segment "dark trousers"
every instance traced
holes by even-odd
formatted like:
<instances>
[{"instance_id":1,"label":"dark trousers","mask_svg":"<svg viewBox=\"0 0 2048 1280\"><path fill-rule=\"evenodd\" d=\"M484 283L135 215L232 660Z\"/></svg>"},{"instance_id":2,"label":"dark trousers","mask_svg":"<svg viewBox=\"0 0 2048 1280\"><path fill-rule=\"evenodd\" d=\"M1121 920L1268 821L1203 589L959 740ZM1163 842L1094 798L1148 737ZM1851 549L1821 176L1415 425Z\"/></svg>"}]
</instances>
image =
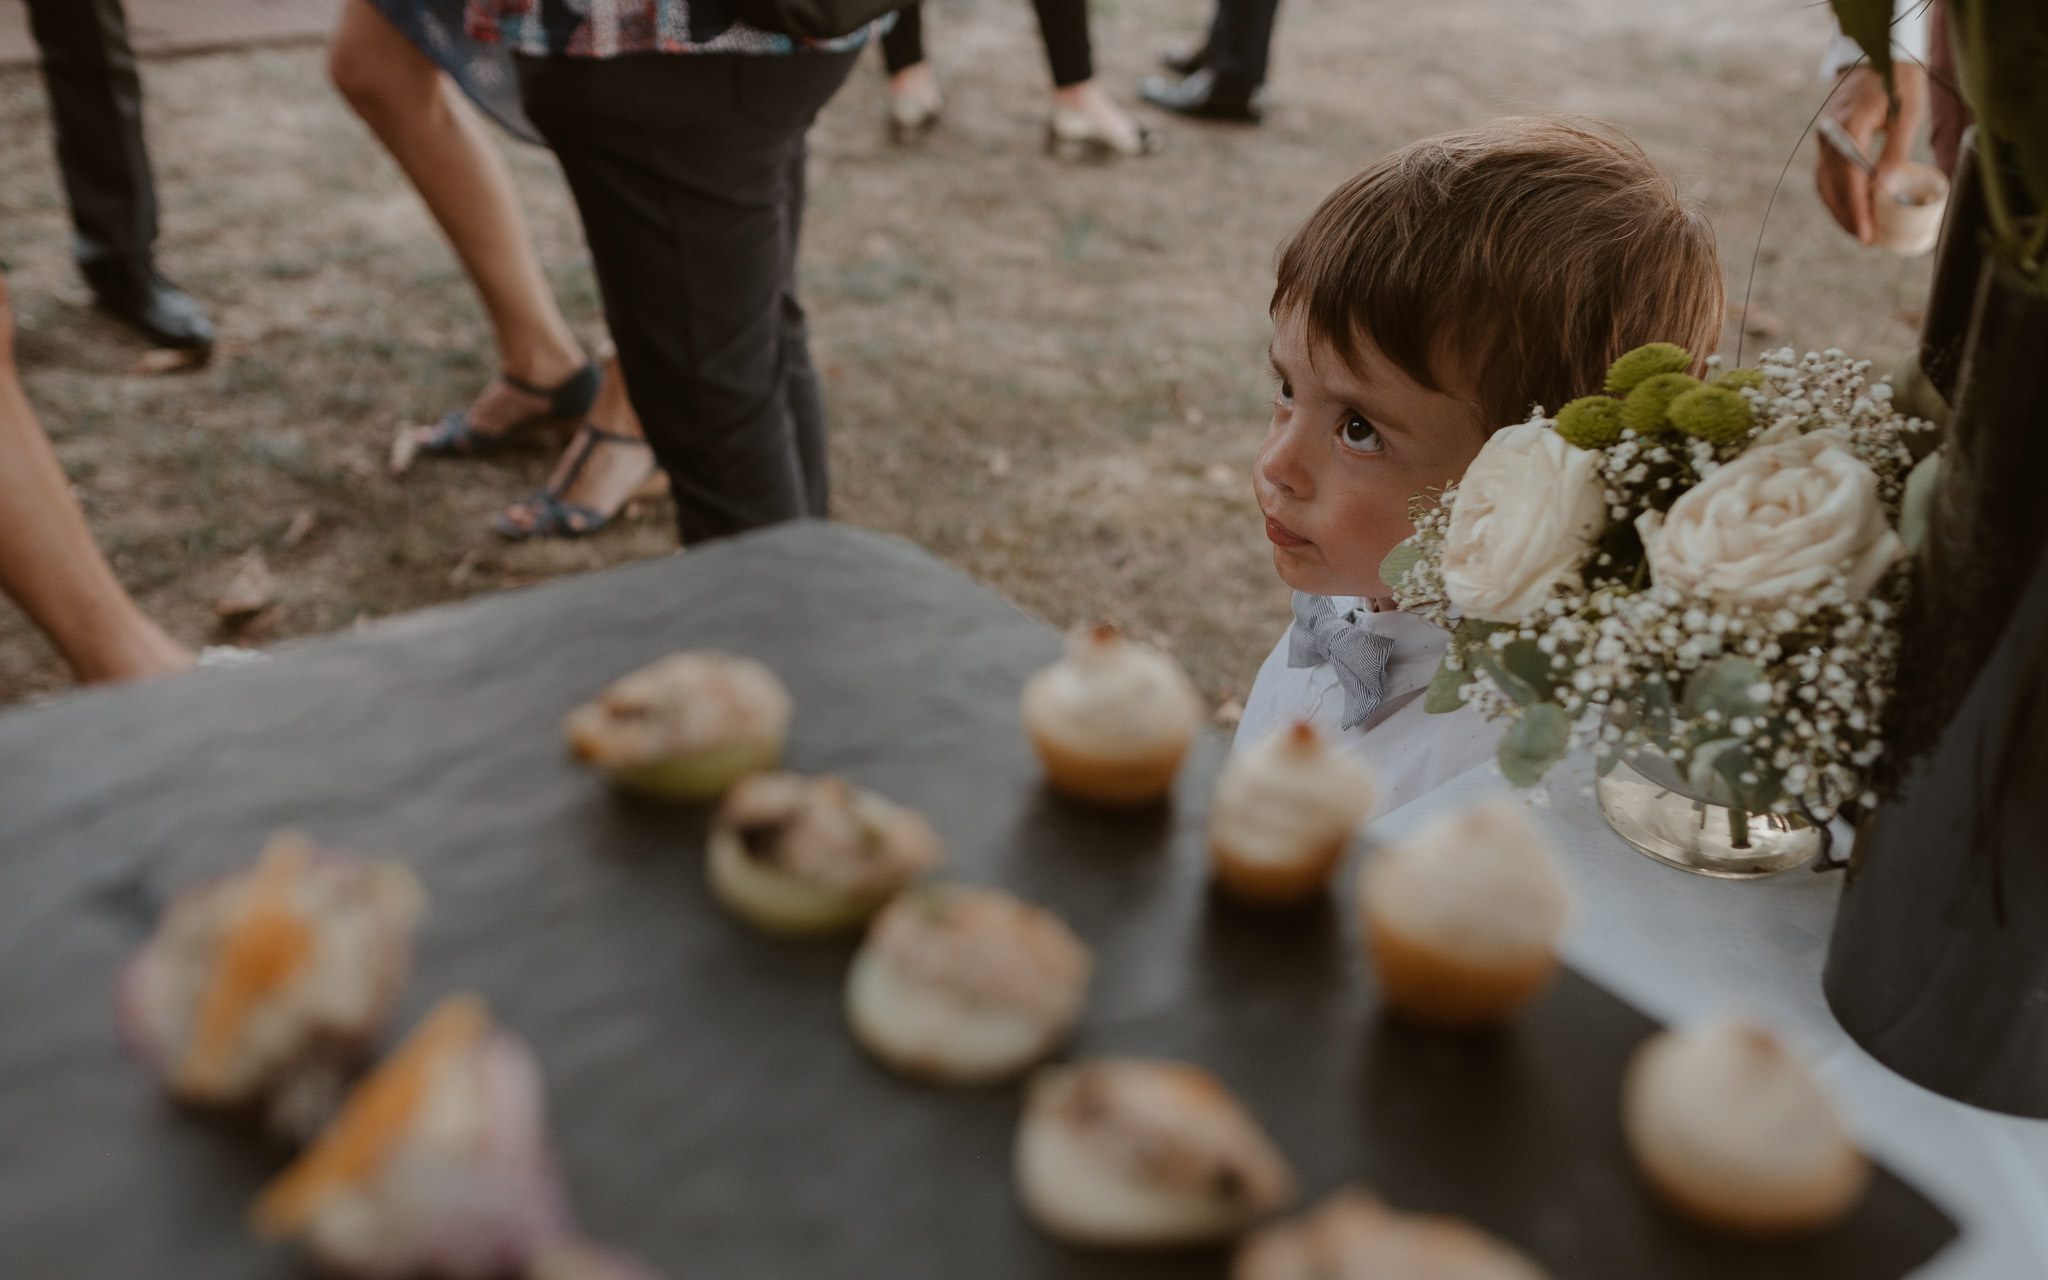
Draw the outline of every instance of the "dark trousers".
<instances>
[{"instance_id":1,"label":"dark trousers","mask_svg":"<svg viewBox=\"0 0 2048 1280\"><path fill-rule=\"evenodd\" d=\"M1086 0L1033 0L1054 85L1064 87L1093 79L1093 72ZM882 40L886 69L892 74L924 60L920 5L914 4L898 11L896 25Z\"/></svg>"},{"instance_id":2,"label":"dark trousers","mask_svg":"<svg viewBox=\"0 0 2048 1280\"><path fill-rule=\"evenodd\" d=\"M157 204L142 128L140 87L120 0L28 0L32 32L38 45L55 135L55 151L76 229L74 252L89 283L100 296L118 298L149 286L157 228Z\"/></svg>"},{"instance_id":3,"label":"dark trousers","mask_svg":"<svg viewBox=\"0 0 2048 1280\"><path fill-rule=\"evenodd\" d=\"M804 201L805 135L817 112L844 81L857 55L849 53L782 56L645 54L611 58L516 58L525 112L557 156L577 204L630 398L674 493L680 534L685 545L788 519L826 515L829 496L825 415L796 290L795 265Z\"/></svg>"},{"instance_id":4,"label":"dark trousers","mask_svg":"<svg viewBox=\"0 0 2048 1280\"><path fill-rule=\"evenodd\" d=\"M1263 84L1267 74L1269 53L1279 0L1219 0L1208 37L1209 64L1219 85L1229 89L1247 92Z\"/></svg>"}]
</instances>

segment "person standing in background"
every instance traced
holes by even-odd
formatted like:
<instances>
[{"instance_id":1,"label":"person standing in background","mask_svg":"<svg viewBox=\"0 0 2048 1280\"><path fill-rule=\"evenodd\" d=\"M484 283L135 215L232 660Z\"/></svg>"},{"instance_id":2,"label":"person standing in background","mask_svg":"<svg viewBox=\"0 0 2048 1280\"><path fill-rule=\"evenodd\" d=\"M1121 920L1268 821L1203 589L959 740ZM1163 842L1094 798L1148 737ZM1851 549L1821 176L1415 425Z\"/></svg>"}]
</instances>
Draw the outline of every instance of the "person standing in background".
<instances>
[{"instance_id":1,"label":"person standing in background","mask_svg":"<svg viewBox=\"0 0 2048 1280\"><path fill-rule=\"evenodd\" d=\"M583 4L578 0L470 0L467 17L471 37L499 40L513 50L525 113L556 154L578 207L626 385L656 459L669 475L681 539L686 546L784 520L827 514L829 491L824 407L795 285L797 246L804 205L807 132L818 111L842 84L875 25L834 40L812 42L722 19L713 4L658 0L632 6Z\"/></svg>"},{"instance_id":2,"label":"person standing in background","mask_svg":"<svg viewBox=\"0 0 2048 1280\"><path fill-rule=\"evenodd\" d=\"M197 302L158 273L154 255L158 226L154 184L144 139L139 79L120 0L28 0L31 29L38 47L55 136L55 149L75 228L74 255L100 309L131 326L157 346L207 353L214 342L215 327Z\"/></svg>"},{"instance_id":3,"label":"person standing in background","mask_svg":"<svg viewBox=\"0 0 2048 1280\"><path fill-rule=\"evenodd\" d=\"M1154 105L1193 118L1255 124L1263 114L1263 92L1279 0L1219 0L1205 40L1198 46L1172 46L1161 54L1161 64L1179 78L1149 77L1140 85L1141 97Z\"/></svg>"}]
</instances>

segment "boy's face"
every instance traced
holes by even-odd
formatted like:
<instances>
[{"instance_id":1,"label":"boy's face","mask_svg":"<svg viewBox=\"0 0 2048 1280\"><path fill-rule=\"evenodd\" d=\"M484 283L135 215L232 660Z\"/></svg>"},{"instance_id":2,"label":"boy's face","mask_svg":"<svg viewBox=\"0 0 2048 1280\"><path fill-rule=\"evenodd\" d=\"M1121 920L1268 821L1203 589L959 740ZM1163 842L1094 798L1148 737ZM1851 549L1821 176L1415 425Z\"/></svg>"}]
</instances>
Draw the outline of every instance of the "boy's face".
<instances>
[{"instance_id":1,"label":"boy's face","mask_svg":"<svg viewBox=\"0 0 2048 1280\"><path fill-rule=\"evenodd\" d=\"M1311 345L1304 319L1298 310L1277 316L1270 354L1280 384L1271 423L1258 457L1253 480L1278 574L1291 588L1313 594L1364 596L1382 600L1392 594L1377 572L1384 555L1414 531L1407 514L1411 497L1459 480L1488 435L1477 408L1453 395L1424 388L1387 360L1368 339L1348 362L1326 344Z\"/></svg>"}]
</instances>

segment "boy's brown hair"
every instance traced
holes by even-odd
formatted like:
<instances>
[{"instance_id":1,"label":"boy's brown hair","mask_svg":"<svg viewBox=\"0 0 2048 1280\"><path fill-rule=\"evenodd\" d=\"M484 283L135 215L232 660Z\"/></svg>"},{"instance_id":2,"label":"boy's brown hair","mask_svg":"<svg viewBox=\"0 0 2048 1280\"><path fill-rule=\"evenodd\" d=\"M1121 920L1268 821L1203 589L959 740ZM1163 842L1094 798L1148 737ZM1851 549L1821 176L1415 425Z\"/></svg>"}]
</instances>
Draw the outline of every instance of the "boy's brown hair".
<instances>
[{"instance_id":1,"label":"boy's brown hair","mask_svg":"<svg viewBox=\"0 0 2048 1280\"><path fill-rule=\"evenodd\" d=\"M1608 364L1626 351L1652 341L1676 342L1703 360L1719 343L1725 300L1714 233L1635 143L1610 125L1573 117L1510 117L1410 144L1373 164L1334 191L1281 248L1271 311L1303 310L1311 337L1348 356L1366 339L1417 383L1436 391L1468 388L1489 430L1522 421L1533 403L1553 413L1568 400L1600 390Z\"/></svg>"}]
</instances>

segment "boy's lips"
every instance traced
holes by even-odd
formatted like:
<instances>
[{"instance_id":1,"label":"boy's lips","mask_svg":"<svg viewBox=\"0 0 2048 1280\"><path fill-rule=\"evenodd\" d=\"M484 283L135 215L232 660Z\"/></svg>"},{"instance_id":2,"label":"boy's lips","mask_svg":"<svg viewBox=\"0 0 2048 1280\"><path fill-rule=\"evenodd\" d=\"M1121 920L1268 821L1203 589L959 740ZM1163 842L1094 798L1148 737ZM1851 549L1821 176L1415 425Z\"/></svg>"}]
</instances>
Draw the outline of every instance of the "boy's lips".
<instances>
[{"instance_id":1,"label":"boy's lips","mask_svg":"<svg viewBox=\"0 0 2048 1280\"><path fill-rule=\"evenodd\" d=\"M1285 548L1296 548L1310 545L1309 540L1301 537L1268 515L1265 521L1265 532L1269 540L1277 546Z\"/></svg>"}]
</instances>

